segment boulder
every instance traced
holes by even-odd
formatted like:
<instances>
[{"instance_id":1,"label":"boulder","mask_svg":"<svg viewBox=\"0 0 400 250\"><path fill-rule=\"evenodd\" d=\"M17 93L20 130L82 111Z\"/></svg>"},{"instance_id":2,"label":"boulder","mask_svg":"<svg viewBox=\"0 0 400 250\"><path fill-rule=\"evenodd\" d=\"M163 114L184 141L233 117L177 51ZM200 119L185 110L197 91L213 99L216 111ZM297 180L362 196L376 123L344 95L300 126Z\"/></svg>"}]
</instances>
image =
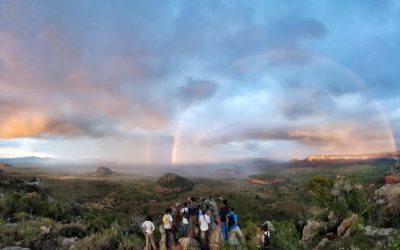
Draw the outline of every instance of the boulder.
<instances>
[{"instance_id":1,"label":"boulder","mask_svg":"<svg viewBox=\"0 0 400 250\"><path fill-rule=\"evenodd\" d=\"M371 226L364 226L366 227L362 227L362 228L366 235L371 236L388 236L397 231L393 228L378 228Z\"/></svg>"},{"instance_id":2,"label":"boulder","mask_svg":"<svg viewBox=\"0 0 400 250\"><path fill-rule=\"evenodd\" d=\"M195 239L193 238L187 237L185 238L181 238L179 239L179 243L183 248L185 250L200 250L200 246L199 242Z\"/></svg>"},{"instance_id":3,"label":"boulder","mask_svg":"<svg viewBox=\"0 0 400 250\"><path fill-rule=\"evenodd\" d=\"M77 237L72 237L70 238L63 238L62 242L62 246L65 247L69 247L75 244L78 239Z\"/></svg>"},{"instance_id":4,"label":"boulder","mask_svg":"<svg viewBox=\"0 0 400 250\"><path fill-rule=\"evenodd\" d=\"M307 224L303 229L302 241L311 241L321 234L324 230L325 232L326 224L326 223L312 220L308 220Z\"/></svg>"},{"instance_id":5,"label":"boulder","mask_svg":"<svg viewBox=\"0 0 400 250\"><path fill-rule=\"evenodd\" d=\"M336 231L336 229L339 225L340 224L340 220L338 216L333 212L331 211L328 216L327 229L329 231Z\"/></svg>"},{"instance_id":6,"label":"boulder","mask_svg":"<svg viewBox=\"0 0 400 250\"><path fill-rule=\"evenodd\" d=\"M322 239L314 249L315 250L321 250L326 249L326 245L329 243L329 239L325 237L325 238Z\"/></svg>"},{"instance_id":7,"label":"boulder","mask_svg":"<svg viewBox=\"0 0 400 250\"><path fill-rule=\"evenodd\" d=\"M355 223L358 218L358 215L353 213L351 216L343 220L339 226L337 230L337 235L340 237L344 237L349 235L350 234L350 230L349 230L351 226Z\"/></svg>"},{"instance_id":8,"label":"boulder","mask_svg":"<svg viewBox=\"0 0 400 250\"><path fill-rule=\"evenodd\" d=\"M400 182L400 161L396 161L392 166L390 172L389 172L385 175L384 180L385 184L396 184Z\"/></svg>"},{"instance_id":9,"label":"boulder","mask_svg":"<svg viewBox=\"0 0 400 250\"><path fill-rule=\"evenodd\" d=\"M106 176L114 175L115 174L111 169L107 167L101 166L102 167L98 167L95 173L95 176L103 177Z\"/></svg>"},{"instance_id":10,"label":"boulder","mask_svg":"<svg viewBox=\"0 0 400 250\"><path fill-rule=\"evenodd\" d=\"M398 205L400 194L400 183L396 184L392 185L388 184L383 186L374 192L374 198L377 204L382 204L380 205L387 204L389 208L390 207Z\"/></svg>"}]
</instances>

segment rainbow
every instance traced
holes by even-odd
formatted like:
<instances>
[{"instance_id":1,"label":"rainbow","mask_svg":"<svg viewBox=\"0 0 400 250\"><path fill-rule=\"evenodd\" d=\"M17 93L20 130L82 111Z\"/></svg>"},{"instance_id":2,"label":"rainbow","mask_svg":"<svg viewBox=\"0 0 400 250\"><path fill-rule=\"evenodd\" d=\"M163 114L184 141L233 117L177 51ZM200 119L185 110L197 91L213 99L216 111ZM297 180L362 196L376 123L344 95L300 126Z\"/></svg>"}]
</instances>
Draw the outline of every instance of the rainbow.
<instances>
[{"instance_id":1,"label":"rainbow","mask_svg":"<svg viewBox=\"0 0 400 250\"><path fill-rule=\"evenodd\" d=\"M397 152L396 141L393 130L390 123L385 114L381 106L369 89L367 84L353 71L345 67L326 58L322 57L318 55L313 55L313 59L316 59L341 71L346 73L354 82L356 84L365 91L368 95L372 97L374 107L376 108L383 123L383 126L388 139L389 140L390 152ZM190 112L190 108L189 108L183 112L180 117L175 130L173 134L173 144L171 152L170 161L172 165L180 165L180 147L183 146L182 139L182 131L184 127L184 118L186 113ZM284 51L285 55L280 55L283 51L275 51L271 52L273 56L286 56L290 53L295 56L310 56L309 54L290 51Z\"/></svg>"}]
</instances>

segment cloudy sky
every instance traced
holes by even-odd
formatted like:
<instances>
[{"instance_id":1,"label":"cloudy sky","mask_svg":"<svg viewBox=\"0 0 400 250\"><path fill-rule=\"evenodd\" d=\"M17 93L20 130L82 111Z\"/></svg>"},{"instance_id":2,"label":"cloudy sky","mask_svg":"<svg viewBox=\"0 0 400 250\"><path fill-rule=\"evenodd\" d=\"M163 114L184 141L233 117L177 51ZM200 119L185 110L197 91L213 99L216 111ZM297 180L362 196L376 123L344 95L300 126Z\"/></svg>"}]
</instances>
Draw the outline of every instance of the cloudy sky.
<instances>
[{"instance_id":1,"label":"cloudy sky","mask_svg":"<svg viewBox=\"0 0 400 250\"><path fill-rule=\"evenodd\" d=\"M171 164L217 162L252 157L262 157L280 159L302 158L312 154L348 154L391 151L396 149L396 139L400 142L400 1L371 0L367 1L214 1L76 1L35 1L1 0L0 5L0 158L31 155L75 159L91 157L130 163Z\"/></svg>"}]
</instances>

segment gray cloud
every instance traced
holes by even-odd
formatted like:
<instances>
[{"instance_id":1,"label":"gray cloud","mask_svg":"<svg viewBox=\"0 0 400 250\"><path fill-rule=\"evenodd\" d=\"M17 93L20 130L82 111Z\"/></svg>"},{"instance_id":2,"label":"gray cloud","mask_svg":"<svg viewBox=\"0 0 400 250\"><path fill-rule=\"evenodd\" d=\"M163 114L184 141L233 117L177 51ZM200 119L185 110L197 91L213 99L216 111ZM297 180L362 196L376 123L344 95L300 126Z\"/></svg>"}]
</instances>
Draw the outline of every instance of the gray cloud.
<instances>
[{"instance_id":1,"label":"gray cloud","mask_svg":"<svg viewBox=\"0 0 400 250\"><path fill-rule=\"evenodd\" d=\"M210 98L216 93L218 86L215 82L209 80L189 78L186 83L185 85L181 86L178 92L178 97L184 105L190 105L194 103L203 101L209 98Z\"/></svg>"}]
</instances>

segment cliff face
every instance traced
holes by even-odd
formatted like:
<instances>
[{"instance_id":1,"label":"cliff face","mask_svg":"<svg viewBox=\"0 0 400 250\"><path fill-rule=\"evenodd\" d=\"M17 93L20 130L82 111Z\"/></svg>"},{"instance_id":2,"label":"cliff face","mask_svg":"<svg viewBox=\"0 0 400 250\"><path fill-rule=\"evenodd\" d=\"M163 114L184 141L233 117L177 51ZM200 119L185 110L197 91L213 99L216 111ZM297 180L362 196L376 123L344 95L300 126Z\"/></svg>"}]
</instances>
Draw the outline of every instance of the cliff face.
<instances>
[{"instance_id":1,"label":"cliff face","mask_svg":"<svg viewBox=\"0 0 400 250\"><path fill-rule=\"evenodd\" d=\"M180 192L191 190L193 186L193 183L189 180L185 178L175 174L171 173L168 173L158 179L156 184L155 191L159 193L163 193Z\"/></svg>"}]
</instances>

